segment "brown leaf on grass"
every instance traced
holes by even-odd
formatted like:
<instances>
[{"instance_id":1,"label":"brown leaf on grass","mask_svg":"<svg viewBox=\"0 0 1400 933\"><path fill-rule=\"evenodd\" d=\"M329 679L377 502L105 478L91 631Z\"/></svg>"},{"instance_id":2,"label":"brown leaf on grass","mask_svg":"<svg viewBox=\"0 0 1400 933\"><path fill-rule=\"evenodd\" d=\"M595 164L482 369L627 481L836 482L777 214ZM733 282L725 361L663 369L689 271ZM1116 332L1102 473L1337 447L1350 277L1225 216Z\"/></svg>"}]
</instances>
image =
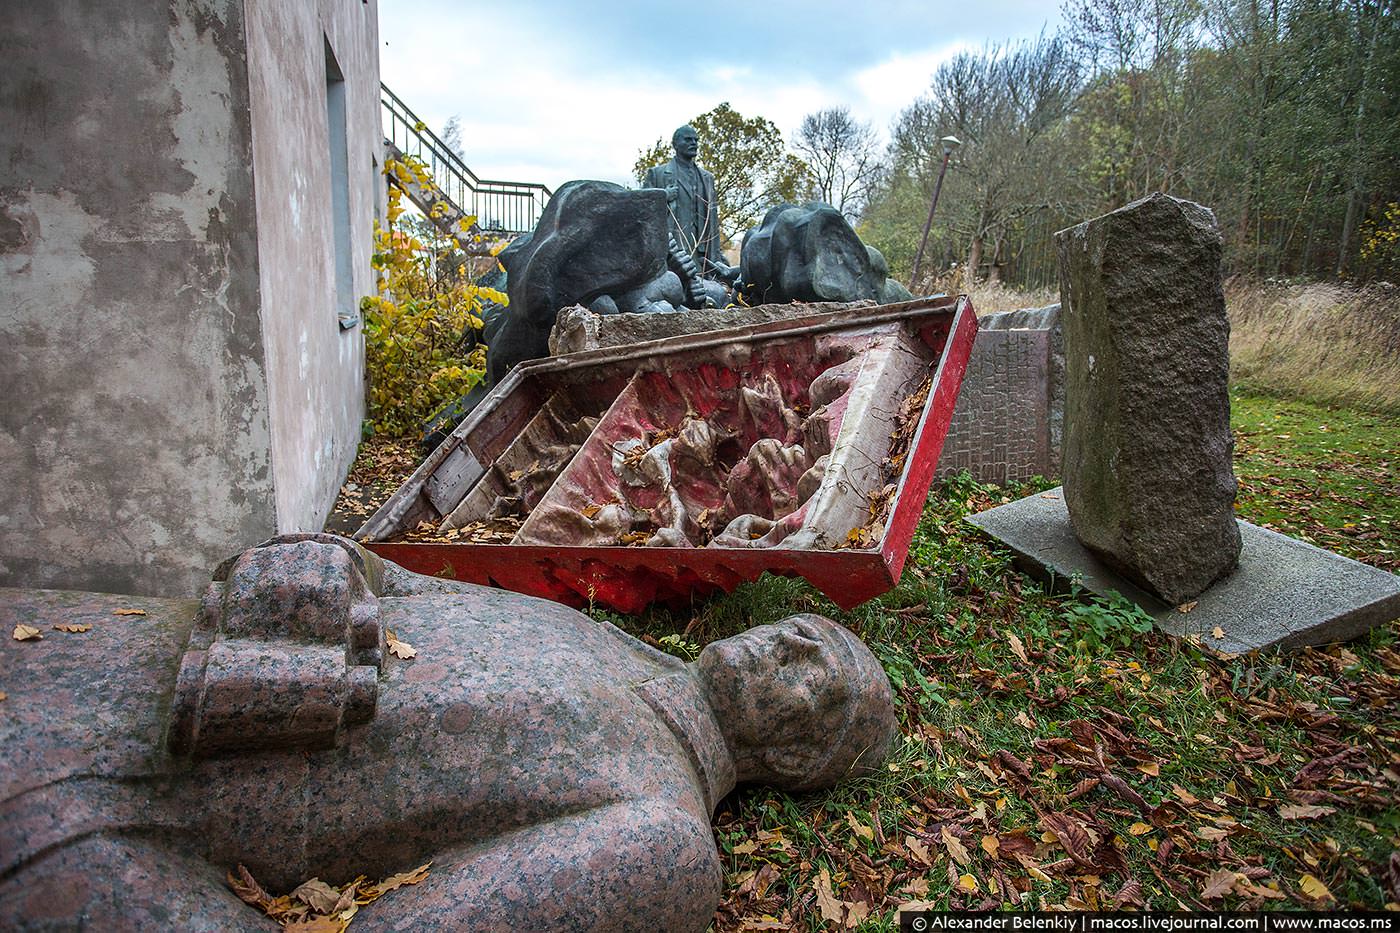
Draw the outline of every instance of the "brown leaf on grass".
<instances>
[{"instance_id":1,"label":"brown leaf on grass","mask_svg":"<svg viewBox=\"0 0 1400 933\"><path fill-rule=\"evenodd\" d=\"M996 752L992 759L1006 771L1010 773L1013 783L1019 783L1024 786L1028 786L1031 782L1031 773L1027 763L1018 758L1013 754L1003 749Z\"/></svg>"},{"instance_id":2,"label":"brown leaf on grass","mask_svg":"<svg viewBox=\"0 0 1400 933\"><path fill-rule=\"evenodd\" d=\"M858 820L852 812L847 812L845 818L853 832L858 836L868 841L874 841L874 833L871 828Z\"/></svg>"},{"instance_id":3,"label":"brown leaf on grass","mask_svg":"<svg viewBox=\"0 0 1400 933\"><path fill-rule=\"evenodd\" d=\"M1067 800L1075 800L1090 792L1099 786L1101 778L1095 777L1081 779L1067 795Z\"/></svg>"},{"instance_id":4,"label":"brown leaf on grass","mask_svg":"<svg viewBox=\"0 0 1400 933\"><path fill-rule=\"evenodd\" d=\"M227 872L226 881L232 891L243 901L266 912L275 900L259 885L245 866L240 863L236 869L231 869Z\"/></svg>"},{"instance_id":5,"label":"brown leaf on grass","mask_svg":"<svg viewBox=\"0 0 1400 933\"><path fill-rule=\"evenodd\" d=\"M1236 881L1236 875L1234 871L1228 868L1220 868L1206 878L1199 896L1200 900L1205 901L1217 900L1223 897L1234 889Z\"/></svg>"},{"instance_id":6,"label":"brown leaf on grass","mask_svg":"<svg viewBox=\"0 0 1400 933\"><path fill-rule=\"evenodd\" d=\"M1030 662L1025 649L1023 643L1015 633L1008 633L1008 641L1014 655L1024 663L1029 664Z\"/></svg>"},{"instance_id":7,"label":"brown leaf on grass","mask_svg":"<svg viewBox=\"0 0 1400 933\"><path fill-rule=\"evenodd\" d=\"M945 825L941 829L940 835L944 844L953 860L964 867L971 865L971 858L967 850L959 838Z\"/></svg>"},{"instance_id":8,"label":"brown leaf on grass","mask_svg":"<svg viewBox=\"0 0 1400 933\"><path fill-rule=\"evenodd\" d=\"M93 625L87 624L60 623L52 626L54 630L67 633L83 633L91 630Z\"/></svg>"},{"instance_id":9,"label":"brown leaf on grass","mask_svg":"<svg viewBox=\"0 0 1400 933\"><path fill-rule=\"evenodd\" d=\"M127 608L115 609L113 614L119 616L143 616L147 615L147 611L143 609Z\"/></svg>"},{"instance_id":10,"label":"brown leaf on grass","mask_svg":"<svg viewBox=\"0 0 1400 933\"><path fill-rule=\"evenodd\" d=\"M1115 894L1113 900L1113 909L1122 910L1126 906L1132 906L1143 909L1146 905L1141 884L1135 879L1130 878Z\"/></svg>"},{"instance_id":11,"label":"brown leaf on grass","mask_svg":"<svg viewBox=\"0 0 1400 933\"><path fill-rule=\"evenodd\" d=\"M1137 764L1136 769L1147 776L1156 777L1160 775L1160 766L1158 762L1154 761L1145 761Z\"/></svg>"},{"instance_id":12,"label":"brown leaf on grass","mask_svg":"<svg viewBox=\"0 0 1400 933\"><path fill-rule=\"evenodd\" d=\"M315 877L299 886L291 892L291 897L301 901L320 914L329 914L333 912L339 900L341 892Z\"/></svg>"},{"instance_id":13,"label":"brown leaf on grass","mask_svg":"<svg viewBox=\"0 0 1400 933\"><path fill-rule=\"evenodd\" d=\"M389 653L401 659L410 659L416 656L417 651L409 644L400 640L392 630L386 630L386 642Z\"/></svg>"},{"instance_id":14,"label":"brown leaf on grass","mask_svg":"<svg viewBox=\"0 0 1400 933\"><path fill-rule=\"evenodd\" d=\"M1011 833L1001 834L996 838L999 857L1003 859L1014 859L1021 855L1030 855L1034 853L1036 846L1035 840L1022 830Z\"/></svg>"},{"instance_id":15,"label":"brown leaf on grass","mask_svg":"<svg viewBox=\"0 0 1400 933\"><path fill-rule=\"evenodd\" d=\"M33 641L42 640L43 636L39 629L32 626L21 624L17 624L14 628L12 634L13 639L17 641Z\"/></svg>"},{"instance_id":16,"label":"brown leaf on grass","mask_svg":"<svg viewBox=\"0 0 1400 933\"><path fill-rule=\"evenodd\" d=\"M1019 906L1021 902L1021 895L1016 885L1011 882L999 866L993 866L993 876L999 889L1011 902L1015 906ZM1028 887L1030 882L1026 882Z\"/></svg>"},{"instance_id":17,"label":"brown leaf on grass","mask_svg":"<svg viewBox=\"0 0 1400 933\"><path fill-rule=\"evenodd\" d=\"M848 929L853 929L866 919L869 916L870 910L869 906L863 902L855 902L843 901L843 906L846 908L847 914L844 926Z\"/></svg>"},{"instance_id":18,"label":"brown leaf on grass","mask_svg":"<svg viewBox=\"0 0 1400 933\"><path fill-rule=\"evenodd\" d=\"M1093 860L1094 841L1087 828L1073 816L1067 813L1052 812L1041 814L1041 826L1053 834L1064 851L1080 866L1092 869L1096 867Z\"/></svg>"},{"instance_id":19,"label":"brown leaf on grass","mask_svg":"<svg viewBox=\"0 0 1400 933\"><path fill-rule=\"evenodd\" d=\"M1048 883L1054 880L1043 871L1040 865L1034 858L1027 854L1016 852L1015 858L1026 870L1030 876L1036 880Z\"/></svg>"},{"instance_id":20,"label":"brown leaf on grass","mask_svg":"<svg viewBox=\"0 0 1400 933\"><path fill-rule=\"evenodd\" d=\"M1135 807L1145 814L1150 813L1152 809L1143 797L1123 779L1114 774L1106 772L1101 776L1102 784L1121 799Z\"/></svg>"},{"instance_id":21,"label":"brown leaf on grass","mask_svg":"<svg viewBox=\"0 0 1400 933\"><path fill-rule=\"evenodd\" d=\"M994 859L998 858L1000 847L1000 843L998 837L991 835L984 835L981 839L980 846L988 856Z\"/></svg>"},{"instance_id":22,"label":"brown leaf on grass","mask_svg":"<svg viewBox=\"0 0 1400 933\"><path fill-rule=\"evenodd\" d=\"M927 866L931 866L933 861L928 848L923 842L914 836L906 835L904 843L905 847L912 855L915 860Z\"/></svg>"},{"instance_id":23,"label":"brown leaf on grass","mask_svg":"<svg viewBox=\"0 0 1400 933\"><path fill-rule=\"evenodd\" d=\"M838 924L842 922L844 915L842 903L835 895L833 890L829 871L823 867L813 881L813 888L819 910L824 920L830 923Z\"/></svg>"},{"instance_id":24,"label":"brown leaf on grass","mask_svg":"<svg viewBox=\"0 0 1400 933\"><path fill-rule=\"evenodd\" d=\"M1285 820L1311 819L1329 815L1337 812L1334 807L1311 805L1301 805L1287 804L1279 807L1278 813L1280 817Z\"/></svg>"}]
</instances>

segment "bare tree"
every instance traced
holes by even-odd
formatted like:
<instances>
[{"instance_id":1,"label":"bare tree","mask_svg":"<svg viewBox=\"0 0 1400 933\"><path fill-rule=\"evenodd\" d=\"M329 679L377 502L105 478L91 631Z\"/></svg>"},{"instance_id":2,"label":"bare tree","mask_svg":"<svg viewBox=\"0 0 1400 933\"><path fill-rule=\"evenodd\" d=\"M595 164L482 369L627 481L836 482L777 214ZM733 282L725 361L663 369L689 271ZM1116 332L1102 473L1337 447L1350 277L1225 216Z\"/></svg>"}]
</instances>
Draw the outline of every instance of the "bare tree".
<instances>
[{"instance_id":1,"label":"bare tree","mask_svg":"<svg viewBox=\"0 0 1400 933\"><path fill-rule=\"evenodd\" d=\"M1075 187L1065 171L1065 123L1080 87L1079 65L1061 41L1042 37L1037 40L958 55L935 71L929 94L906 109L895 127L891 153L894 163L923 189L931 190L941 156L940 137L951 134L963 142L952 163L937 222L965 244L968 274L978 276L984 262L992 279L999 278L1009 234L1036 215L1062 212Z\"/></svg>"},{"instance_id":2,"label":"bare tree","mask_svg":"<svg viewBox=\"0 0 1400 933\"><path fill-rule=\"evenodd\" d=\"M465 157L461 135L461 122L460 115L452 115L444 126L440 137L452 152L461 157Z\"/></svg>"},{"instance_id":3,"label":"bare tree","mask_svg":"<svg viewBox=\"0 0 1400 933\"><path fill-rule=\"evenodd\" d=\"M876 135L870 124L854 119L848 107L825 109L805 116L793 139L793 148L806 162L809 172L808 196L833 206L853 222L859 217L879 179L882 167Z\"/></svg>"}]
</instances>

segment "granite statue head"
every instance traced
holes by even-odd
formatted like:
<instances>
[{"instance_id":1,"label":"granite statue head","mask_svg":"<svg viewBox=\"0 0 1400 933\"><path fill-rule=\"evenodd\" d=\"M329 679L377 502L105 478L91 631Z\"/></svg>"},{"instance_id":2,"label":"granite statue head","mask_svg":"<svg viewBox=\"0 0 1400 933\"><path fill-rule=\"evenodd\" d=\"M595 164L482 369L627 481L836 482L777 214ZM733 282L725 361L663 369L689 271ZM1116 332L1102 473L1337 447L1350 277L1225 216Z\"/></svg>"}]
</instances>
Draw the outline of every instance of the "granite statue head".
<instances>
[{"instance_id":1,"label":"granite statue head","mask_svg":"<svg viewBox=\"0 0 1400 933\"><path fill-rule=\"evenodd\" d=\"M677 156L687 160L694 160L698 154L699 144L698 132L691 125L683 125L675 130L672 137L672 144Z\"/></svg>"},{"instance_id":2,"label":"granite statue head","mask_svg":"<svg viewBox=\"0 0 1400 933\"><path fill-rule=\"evenodd\" d=\"M840 780L876 769L886 756L899 732L889 682L878 661L857 637L836 623L817 615L801 614L775 624L759 626L706 647L698 659L699 675L734 756L739 779L775 785L790 790L812 790L831 786Z\"/></svg>"}]
</instances>

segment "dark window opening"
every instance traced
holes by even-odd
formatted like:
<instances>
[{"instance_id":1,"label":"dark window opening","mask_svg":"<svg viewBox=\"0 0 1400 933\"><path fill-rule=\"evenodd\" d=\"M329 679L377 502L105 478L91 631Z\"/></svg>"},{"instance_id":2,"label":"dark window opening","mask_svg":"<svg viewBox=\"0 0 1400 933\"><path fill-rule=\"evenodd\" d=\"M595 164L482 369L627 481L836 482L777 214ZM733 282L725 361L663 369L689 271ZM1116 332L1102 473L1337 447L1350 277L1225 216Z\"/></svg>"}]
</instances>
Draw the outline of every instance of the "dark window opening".
<instances>
[{"instance_id":1,"label":"dark window opening","mask_svg":"<svg viewBox=\"0 0 1400 933\"><path fill-rule=\"evenodd\" d=\"M348 145L346 119L346 88L345 79L328 40L323 37L325 54L328 163L331 189L329 201L332 209L332 235L334 250L335 308L339 325L343 330L352 328L360 322L354 294L353 260L349 200Z\"/></svg>"}]
</instances>

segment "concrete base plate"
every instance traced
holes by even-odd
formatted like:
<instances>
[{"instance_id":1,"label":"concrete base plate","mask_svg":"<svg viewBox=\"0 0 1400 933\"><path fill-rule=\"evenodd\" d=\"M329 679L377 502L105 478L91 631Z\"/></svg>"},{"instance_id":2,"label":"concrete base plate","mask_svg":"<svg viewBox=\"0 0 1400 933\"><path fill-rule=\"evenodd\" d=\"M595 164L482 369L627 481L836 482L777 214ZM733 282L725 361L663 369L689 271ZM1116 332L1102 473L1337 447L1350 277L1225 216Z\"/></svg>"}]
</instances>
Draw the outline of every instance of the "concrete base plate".
<instances>
[{"instance_id":1,"label":"concrete base plate","mask_svg":"<svg viewBox=\"0 0 1400 933\"><path fill-rule=\"evenodd\" d=\"M1108 568L1078 542L1072 531L1061 487L967 517L969 522L1012 549L1022 570L1052 586L1066 586L1073 580L1099 596L1115 590L1151 614L1162 631L1179 636L1197 635L1205 648L1233 655L1266 648L1290 649L1344 641L1400 617L1400 577L1240 520L1243 545L1238 569L1203 593L1187 613L1166 605Z\"/></svg>"}]
</instances>

